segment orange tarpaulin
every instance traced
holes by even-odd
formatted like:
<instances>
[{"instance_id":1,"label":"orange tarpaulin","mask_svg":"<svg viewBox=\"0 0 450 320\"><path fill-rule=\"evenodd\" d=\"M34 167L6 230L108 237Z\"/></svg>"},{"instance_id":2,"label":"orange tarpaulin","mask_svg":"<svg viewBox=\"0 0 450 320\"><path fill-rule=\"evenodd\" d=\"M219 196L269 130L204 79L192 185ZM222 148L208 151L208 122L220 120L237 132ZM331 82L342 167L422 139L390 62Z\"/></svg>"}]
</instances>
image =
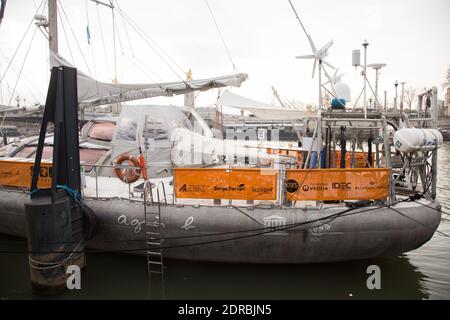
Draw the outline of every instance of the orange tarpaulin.
<instances>
[{"instance_id":1,"label":"orange tarpaulin","mask_svg":"<svg viewBox=\"0 0 450 320\"><path fill-rule=\"evenodd\" d=\"M272 154L276 154L284 156L288 156L292 157L296 159L297 164L301 164L302 163L303 155L303 151L301 150L284 149L280 148L267 148L267 153Z\"/></svg>"},{"instance_id":2,"label":"orange tarpaulin","mask_svg":"<svg viewBox=\"0 0 450 320\"><path fill-rule=\"evenodd\" d=\"M19 187L29 189L31 184L32 172L33 174L34 159L5 158L0 160L0 185L4 186ZM38 188L51 188L52 177L51 173L52 163L48 162L42 161L40 171L38 182Z\"/></svg>"},{"instance_id":3,"label":"orange tarpaulin","mask_svg":"<svg viewBox=\"0 0 450 320\"><path fill-rule=\"evenodd\" d=\"M286 197L289 201L300 200L362 200L383 199L388 196L389 178L389 169L371 168L357 169L326 169L304 170L287 170L286 177Z\"/></svg>"},{"instance_id":4,"label":"orange tarpaulin","mask_svg":"<svg viewBox=\"0 0 450 320\"><path fill-rule=\"evenodd\" d=\"M356 151L355 154L355 168L366 168L367 166L367 155L369 154L360 151ZM347 151L345 155L345 160L346 160L345 165L346 169L351 167L351 159L352 153L351 151ZM335 164L336 168L340 168L341 155L341 151L337 149L336 154L336 160ZM375 158L375 153L372 153L372 163Z\"/></svg>"},{"instance_id":5,"label":"orange tarpaulin","mask_svg":"<svg viewBox=\"0 0 450 320\"><path fill-rule=\"evenodd\" d=\"M231 169L221 168L176 168L174 176L174 187L177 198L227 199L246 200L276 200L277 196L277 171L268 169L245 169L235 168Z\"/></svg>"}]
</instances>

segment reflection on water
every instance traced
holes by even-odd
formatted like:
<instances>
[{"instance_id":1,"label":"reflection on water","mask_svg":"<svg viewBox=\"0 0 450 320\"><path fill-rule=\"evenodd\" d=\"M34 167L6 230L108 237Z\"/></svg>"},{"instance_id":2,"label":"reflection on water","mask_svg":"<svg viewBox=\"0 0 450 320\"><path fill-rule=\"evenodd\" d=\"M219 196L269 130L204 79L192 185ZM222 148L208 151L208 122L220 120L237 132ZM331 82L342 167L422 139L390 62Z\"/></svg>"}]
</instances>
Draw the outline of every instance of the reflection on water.
<instances>
[{"instance_id":1,"label":"reflection on water","mask_svg":"<svg viewBox=\"0 0 450 320\"><path fill-rule=\"evenodd\" d=\"M406 256L392 258L325 264L295 265L249 265L189 262L172 260L167 262L166 277L166 298L171 299L342 299L356 298L361 299L425 299L429 296L423 285L428 278L412 264ZM67 292L58 298L64 299L105 299L144 299L148 297L148 283L145 257L116 254L88 254L87 267L82 279L82 291ZM26 254L9 254L2 257L1 276L0 292L2 297L15 298L32 298ZM373 264L380 266L382 274L381 290L368 290L365 282L369 276L366 272L368 266ZM18 239L3 236L1 241L13 241ZM26 250L24 245L15 245L14 250ZM8 245L8 251L13 249Z\"/></svg>"},{"instance_id":2,"label":"reflection on water","mask_svg":"<svg viewBox=\"0 0 450 320\"><path fill-rule=\"evenodd\" d=\"M323 264L297 265L248 265L169 261L166 265L166 298L171 299L337 299L450 299L450 239L436 234L432 240L417 250L398 257L370 260ZM89 254L87 258L87 268L82 279L82 290L67 292L57 298L64 299L145 299L149 297L148 290L146 259L142 257L116 254ZM26 254L0 254L0 298L41 298L33 296L29 281L29 273ZM450 144L446 143L440 151L439 178L438 185L443 188L450 188ZM367 277L366 268L373 263L381 268L381 290L368 290L366 286ZM25 244L13 244L5 242L21 240L12 237L0 236L0 251L9 250L26 251ZM443 211L450 212L450 190L438 189L438 195ZM450 222L442 221L439 230L450 235Z\"/></svg>"}]
</instances>

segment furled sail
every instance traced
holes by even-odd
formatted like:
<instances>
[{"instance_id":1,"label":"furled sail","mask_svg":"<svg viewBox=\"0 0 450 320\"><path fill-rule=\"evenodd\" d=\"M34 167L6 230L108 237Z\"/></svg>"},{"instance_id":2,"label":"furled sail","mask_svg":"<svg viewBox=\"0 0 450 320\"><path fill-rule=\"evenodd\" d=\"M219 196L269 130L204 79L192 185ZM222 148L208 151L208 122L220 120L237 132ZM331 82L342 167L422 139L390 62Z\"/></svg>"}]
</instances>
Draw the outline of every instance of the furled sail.
<instances>
[{"instance_id":1,"label":"furled sail","mask_svg":"<svg viewBox=\"0 0 450 320\"><path fill-rule=\"evenodd\" d=\"M300 119L306 117L315 117L317 112L312 112L306 111L299 109L290 108L286 108L268 104L243 97L226 90L222 94L217 102L223 106L231 107L250 112L254 114L257 118L265 120L287 120Z\"/></svg>"},{"instance_id":2,"label":"furled sail","mask_svg":"<svg viewBox=\"0 0 450 320\"><path fill-rule=\"evenodd\" d=\"M78 98L80 108L123 102L160 96L170 96L183 94L195 91L203 91L216 88L231 86L239 87L249 76L246 74L240 73L233 75L205 79L184 81L163 83L145 84L118 84L106 83L98 81L78 70ZM71 64L57 54L52 53L51 66L71 66Z\"/></svg>"}]
</instances>

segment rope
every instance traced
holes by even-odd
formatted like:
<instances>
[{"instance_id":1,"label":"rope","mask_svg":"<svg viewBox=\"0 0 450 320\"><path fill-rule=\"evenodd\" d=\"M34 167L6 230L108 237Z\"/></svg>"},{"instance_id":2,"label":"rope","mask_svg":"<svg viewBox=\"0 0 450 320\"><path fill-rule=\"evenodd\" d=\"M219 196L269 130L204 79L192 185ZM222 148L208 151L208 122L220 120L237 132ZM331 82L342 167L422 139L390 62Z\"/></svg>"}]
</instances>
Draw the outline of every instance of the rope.
<instances>
[{"instance_id":1,"label":"rope","mask_svg":"<svg viewBox=\"0 0 450 320\"><path fill-rule=\"evenodd\" d=\"M83 201L81 195L75 190L65 185L57 185L57 188L59 188L66 191L75 201L80 207L84 207L86 206Z\"/></svg>"},{"instance_id":2,"label":"rope","mask_svg":"<svg viewBox=\"0 0 450 320\"><path fill-rule=\"evenodd\" d=\"M62 15L60 13L59 7L57 6L58 15L60 19L61 24L63 31L67 46L71 57L71 61L74 66L75 64L75 62L69 41L64 24L63 20L62 19Z\"/></svg>"},{"instance_id":3,"label":"rope","mask_svg":"<svg viewBox=\"0 0 450 320\"><path fill-rule=\"evenodd\" d=\"M166 51L161 48L155 40L154 40L140 27L124 12L122 10L116 0L116 7L118 8L119 12L122 16L129 24L135 31L144 41L158 56L168 67L180 80L184 82L187 87L189 87L188 83L181 77L162 55L162 54L157 51L155 47L159 49L184 75L184 70L175 61L172 57L168 55Z\"/></svg>"},{"instance_id":4,"label":"rope","mask_svg":"<svg viewBox=\"0 0 450 320\"><path fill-rule=\"evenodd\" d=\"M129 36L128 29L127 29L125 21L122 15L122 13L121 15L119 11L120 18L121 17L123 28L124 28L128 43L131 53L134 58L134 55L135 57L134 52L131 41Z\"/></svg>"},{"instance_id":5,"label":"rope","mask_svg":"<svg viewBox=\"0 0 450 320\"><path fill-rule=\"evenodd\" d=\"M113 40L114 66L114 82L117 82L117 63L116 48L115 23L115 21L114 8L111 9L112 15L112 24Z\"/></svg>"},{"instance_id":6,"label":"rope","mask_svg":"<svg viewBox=\"0 0 450 320\"><path fill-rule=\"evenodd\" d=\"M0 77L0 82L1 84L12 63L21 46L21 45L25 38L32 24L33 24L34 18L38 13L41 7L45 0L42 0L38 8L32 18L29 24L18 45L16 49L1 78Z\"/></svg>"},{"instance_id":7,"label":"rope","mask_svg":"<svg viewBox=\"0 0 450 320\"><path fill-rule=\"evenodd\" d=\"M16 81L14 86L12 94L8 103L8 105L10 105L12 100L19 81L29 53L35 36L37 29L36 27L31 38L31 39L28 47L23 61ZM3 122L4 120L3 118L2 124L0 127L3 126Z\"/></svg>"},{"instance_id":8,"label":"rope","mask_svg":"<svg viewBox=\"0 0 450 320\"><path fill-rule=\"evenodd\" d=\"M390 206L387 207L400 215L405 217L427 228L443 236L448 237L450 238L450 235L447 234L438 230L436 230L433 228L405 214L395 209Z\"/></svg>"},{"instance_id":9,"label":"rope","mask_svg":"<svg viewBox=\"0 0 450 320\"><path fill-rule=\"evenodd\" d=\"M42 96L43 99L45 99L45 95L41 92L41 90L36 87L33 83L33 82L29 80L29 79L24 72L21 76L22 83L28 91L27 93L35 99L35 102L39 102L39 100L35 95L31 89L30 87L35 90L38 94ZM15 73L16 77L18 74L17 69L14 63L11 66L11 71ZM3 53L0 49L0 53L3 59L8 60L9 60ZM4 87L11 93L13 91L7 86ZM1 74L1 69L0 72Z\"/></svg>"},{"instance_id":10,"label":"rope","mask_svg":"<svg viewBox=\"0 0 450 320\"><path fill-rule=\"evenodd\" d=\"M14 96L17 86L18 83L25 64L31 47L37 30L37 28L36 27L34 31L28 47L22 64L16 81L8 103L8 106L11 105L11 102ZM1 131L3 136L4 135L3 128L4 122L6 117L6 113L4 113L2 119L2 121L0 125L0 133Z\"/></svg>"},{"instance_id":11,"label":"rope","mask_svg":"<svg viewBox=\"0 0 450 320\"><path fill-rule=\"evenodd\" d=\"M215 25L218 33L221 39L223 45L227 53L229 59L235 72L239 72L238 71L233 60L229 49L227 45L226 44L220 29L214 15L212 10L209 4L208 0L205 0L205 2L207 6L212 18Z\"/></svg>"},{"instance_id":12,"label":"rope","mask_svg":"<svg viewBox=\"0 0 450 320\"><path fill-rule=\"evenodd\" d=\"M80 52L84 62L90 75L92 76L92 73L89 67L89 65L84 54L78 41L74 31L71 25L67 15L62 5L60 0L58 0L58 7L61 7L61 9L66 20L69 25L69 27L71 31L78 48Z\"/></svg>"},{"instance_id":13,"label":"rope","mask_svg":"<svg viewBox=\"0 0 450 320\"><path fill-rule=\"evenodd\" d=\"M97 79L97 73L95 57L92 42L92 40L90 28L90 22L88 8L88 0L85 0L86 18L87 24L86 31L87 35L87 39L90 49L91 56L93 65L94 76L97 92L98 95L99 93L99 85Z\"/></svg>"},{"instance_id":14,"label":"rope","mask_svg":"<svg viewBox=\"0 0 450 320\"><path fill-rule=\"evenodd\" d=\"M97 5L96 9L97 13L97 18L99 26L101 36L102 40L104 55L104 59L108 75L110 75L110 71L108 65L109 65L107 52L106 49L105 43L103 30L99 13L98 4Z\"/></svg>"},{"instance_id":15,"label":"rope","mask_svg":"<svg viewBox=\"0 0 450 320\"><path fill-rule=\"evenodd\" d=\"M34 269L41 270L49 270L57 268L62 266L67 263L67 262L72 260L76 253L82 253L83 247L83 241L80 241L74 248L66 258L62 260L54 262L44 262L33 259L30 255L28 258L30 267ZM42 267L38 265L40 265L45 265Z\"/></svg>"}]
</instances>

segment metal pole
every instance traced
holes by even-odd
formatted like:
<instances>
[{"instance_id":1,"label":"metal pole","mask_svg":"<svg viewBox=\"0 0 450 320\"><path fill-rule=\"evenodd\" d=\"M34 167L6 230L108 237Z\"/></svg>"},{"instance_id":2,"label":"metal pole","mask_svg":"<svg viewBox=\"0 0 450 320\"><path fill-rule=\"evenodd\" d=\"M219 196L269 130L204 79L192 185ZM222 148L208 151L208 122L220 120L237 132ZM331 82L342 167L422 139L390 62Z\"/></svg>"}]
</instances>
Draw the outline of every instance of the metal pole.
<instances>
[{"instance_id":1,"label":"metal pole","mask_svg":"<svg viewBox=\"0 0 450 320\"><path fill-rule=\"evenodd\" d=\"M437 90L437 89L434 85L431 90L432 94L431 104L431 108L433 123L433 128L437 128L438 112Z\"/></svg>"},{"instance_id":2,"label":"metal pole","mask_svg":"<svg viewBox=\"0 0 450 320\"><path fill-rule=\"evenodd\" d=\"M96 191L96 198L98 198L98 177L97 166L94 166L95 174Z\"/></svg>"},{"instance_id":3,"label":"metal pole","mask_svg":"<svg viewBox=\"0 0 450 320\"><path fill-rule=\"evenodd\" d=\"M322 85L321 80L322 66L322 62L323 61L319 60L319 103L317 115L318 127L318 132L317 130L318 136L318 146L319 148L317 157L318 163L318 167L320 168L321 159L322 141L322 129L321 116L322 102L323 104L322 97Z\"/></svg>"},{"instance_id":4,"label":"metal pole","mask_svg":"<svg viewBox=\"0 0 450 320\"><path fill-rule=\"evenodd\" d=\"M406 82L401 82L402 87L401 96L400 108L400 112L403 113L403 109L404 97L404 86Z\"/></svg>"},{"instance_id":5,"label":"metal pole","mask_svg":"<svg viewBox=\"0 0 450 320\"><path fill-rule=\"evenodd\" d=\"M437 173L438 165L437 161L438 151L437 145L436 147L432 153L432 184L431 197L433 200L436 199L436 195L437 195L436 191L437 187Z\"/></svg>"},{"instance_id":6,"label":"metal pole","mask_svg":"<svg viewBox=\"0 0 450 320\"><path fill-rule=\"evenodd\" d=\"M367 118L367 87L366 83L367 81L366 77L367 73L366 74L367 66L367 46L370 44L366 41L368 40L364 40L364 43L362 44L364 48L364 58L363 75L364 79L363 96L364 116L364 118Z\"/></svg>"},{"instance_id":7,"label":"metal pole","mask_svg":"<svg viewBox=\"0 0 450 320\"><path fill-rule=\"evenodd\" d=\"M385 89L384 94L384 105L385 113L387 113L387 92Z\"/></svg>"},{"instance_id":8,"label":"metal pole","mask_svg":"<svg viewBox=\"0 0 450 320\"><path fill-rule=\"evenodd\" d=\"M419 94L418 97L417 107L418 109L418 117L422 116L421 115L422 110L423 98L423 94Z\"/></svg>"},{"instance_id":9,"label":"metal pole","mask_svg":"<svg viewBox=\"0 0 450 320\"><path fill-rule=\"evenodd\" d=\"M392 175L391 158L390 160L391 153L388 134L387 126L386 117L385 115L382 115L383 127L383 133L385 160L385 168L390 169L389 184L389 197L388 204L391 204L392 202L395 198L394 187L392 184Z\"/></svg>"},{"instance_id":10,"label":"metal pole","mask_svg":"<svg viewBox=\"0 0 450 320\"><path fill-rule=\"evenodd\" d=\"M397 88L398 86L398 81L396 80L395 84L394 82L395 90L394 106L394 111L395 113L399 110L397 108L398 94Z\"/></svg>"},{"instance_id":11,"label":"metal pole","mask_svg":"<svg viewBox=\"0 0 450 320\"><path fill-rule=\"evenodd\" d=\"M378 113L380 107L378 101L378 82L379 72L378 74L379 69L375 69L375 109Z\"/></svg>"}]
</instances>

